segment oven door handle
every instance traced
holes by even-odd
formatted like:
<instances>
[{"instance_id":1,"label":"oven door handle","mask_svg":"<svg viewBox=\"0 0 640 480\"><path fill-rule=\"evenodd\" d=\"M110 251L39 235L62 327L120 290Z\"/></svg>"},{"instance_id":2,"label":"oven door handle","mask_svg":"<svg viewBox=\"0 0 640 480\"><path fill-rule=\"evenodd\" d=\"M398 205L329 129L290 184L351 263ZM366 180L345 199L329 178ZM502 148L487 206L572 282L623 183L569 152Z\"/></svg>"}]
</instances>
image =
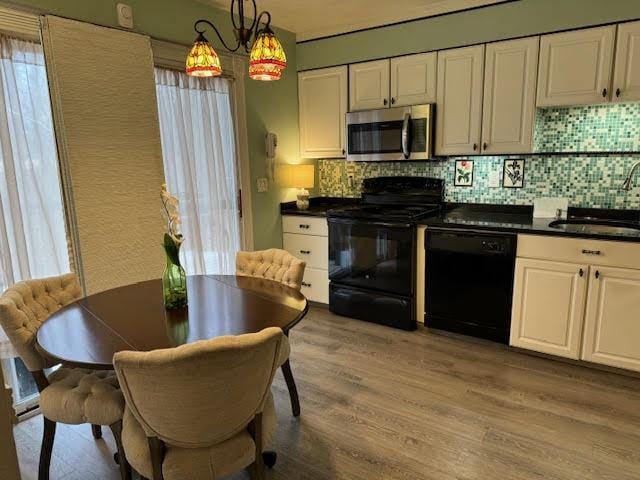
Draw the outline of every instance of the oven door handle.
<instances>
[{"instance_id":1,"label":"oven door handle","mask_svg":"<svg viewBox=\"0 0 640 480\"><path fill-rule=\"evenodd\" d=\"M328 218L329 223L349 224L360 225L369 225L385 227L394 228L409 228L413 227L413 224L407 223L402 223L382 222L359 219L335 218Z\"/></svg>"},{"instance_id":2,"label":"oven door handle","mask_svg":"<svg viewBox=\"0 0 640 480\"><path fill-rule=\"evenodd\" d=\"M402 152L405 159L409 159L410 155L409 128L410 126L411 114L407 112L404 116L402 130Z\"/></svg>"}]
</instances>

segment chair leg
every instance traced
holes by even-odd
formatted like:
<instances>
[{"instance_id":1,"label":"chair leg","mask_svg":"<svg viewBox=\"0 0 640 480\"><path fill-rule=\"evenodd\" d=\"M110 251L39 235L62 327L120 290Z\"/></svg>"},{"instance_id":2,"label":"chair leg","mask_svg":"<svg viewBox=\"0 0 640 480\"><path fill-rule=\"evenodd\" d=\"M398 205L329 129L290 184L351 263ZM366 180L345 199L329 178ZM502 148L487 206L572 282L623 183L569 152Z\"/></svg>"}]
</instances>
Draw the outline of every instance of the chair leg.
<instances>
[{"instance_id":1,"label":"chair leg","mask_svg":"<svg viewBox=\"0 0 640 480\"><path fill-rule=\"evenodd\" d=\"M298 394L297 389L294 378L292 372L288 358L281 368L289 391L292 408L293 416L298 418L300 415L300 406Z\"/></svg>"},{"instance_id":2,"label":"chair leg","mask_svg":"<svg viewBox=\"0 0 640 480\"><path fill-rule=\"evenodd\" d=\"M44 427L40 457L38 480L49 480L49 473L56 428L56 423L48 419L43 417L44 421Z\"/></svg>"},{"instance_id":3,"label":"chair leg","mask_svg":"<svg viewBox=\"0 0 640 480\"><path fill-rule=\"evenodd\" d=\"M152 465L153 475L153 480L163 480L163 476L162 467L164 456L165 447L163 442L156 437L147 437L148 442Z\"/></svg>"},{"instance_id":4,"label":"chair leg","mask_svg":"<svg viewBox=\"0 0 640 480\"><path fill-rule=\"evenodd\" d=\"M262 440L263 436L262 413L260 413L255 416L253 421L248 425L248 430L254 441L255 447L255 462L250 466L249 471L252 480L264 480L265 476L265 465L263 455L262 456L263 451Z\"/></svg>"},{"instance_id":5,"label":"chair leg","mask_svg":"<svg viewBox=\"0 0 640 480\"><path fill-rule=\"evenodd\" d=\"M127 461L122 443L122 422L120 421L109 426L113 434L117 447L118 463L122 480L131 480L132 476L131 472L131 468Z\"/></svg>"},{"instance_id":6,"label":"chair leg","mask_svg":"<svg viewBox=\"0 0 640 480\"><path fill-rule=\"evenodd\" d=\"M91 425L92 432L94 439L101 439L102 437L102 429L100 425Z\"/></svg>"}]
</instances>

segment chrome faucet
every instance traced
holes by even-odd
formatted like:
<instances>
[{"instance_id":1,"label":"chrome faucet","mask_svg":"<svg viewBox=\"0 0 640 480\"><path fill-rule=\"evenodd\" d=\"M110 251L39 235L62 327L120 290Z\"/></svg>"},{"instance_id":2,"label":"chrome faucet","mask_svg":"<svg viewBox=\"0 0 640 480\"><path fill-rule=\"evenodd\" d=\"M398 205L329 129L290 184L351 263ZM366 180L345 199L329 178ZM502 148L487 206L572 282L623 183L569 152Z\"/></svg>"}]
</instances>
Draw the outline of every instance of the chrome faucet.
<instances>
[{"instance_id":1,"label":"chrome faucet","mask_svg":"<svg viewBox=\"0 0 640 480\"><path fill-rule=\"evenodd\" d=\"M628 191L632 188L631 187L633 176L637 168L640 167L640 161L637 161L632 167L629 173L623 183L622 188L623 189L627 191Z\"/></svg>"}]
</instances>

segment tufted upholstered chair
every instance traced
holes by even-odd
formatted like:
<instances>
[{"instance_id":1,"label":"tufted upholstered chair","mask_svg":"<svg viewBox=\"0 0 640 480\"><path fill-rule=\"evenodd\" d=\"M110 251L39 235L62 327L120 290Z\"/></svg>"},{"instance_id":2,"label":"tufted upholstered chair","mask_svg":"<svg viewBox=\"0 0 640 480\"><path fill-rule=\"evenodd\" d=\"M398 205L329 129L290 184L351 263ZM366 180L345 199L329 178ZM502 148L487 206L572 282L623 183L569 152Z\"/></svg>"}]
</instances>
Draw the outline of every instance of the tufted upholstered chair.
<instances>
[{"instance_id":1,"label":"tufted upholstered chair","mask_svg":"<svg viewBox=\"0 0 640 480\"><path fill-rule=\"evenodd\" d=\"M298 290L300 290L303 278L306 263L283 250L274 248L268 250L249 252L241 251L236 254L236 275L265 278L276 281Z\"/></svg>"},{"instance_id":2,"label":"tufted upholstered chair","mask_svg":"<svg viewBox=\"0 0 640 480\"><path fill-rule=\"evenodd\" d=\"M271 467L275 462L275 452L265 452L275 428L276 420L273 398L270 389L275 371L289 352L288 340L281 329L272 327L255 334L221 337L168 349L145 352L122 351L114 355L114 366L126 400L126 408L123 423L123 443L128 462L143 477L155 480L214 480L248 467L253 479L263 479L265 462Z\"/></svg>"},{"instance_id":3,"label":"tufted upholstered chair","mask_svg":"<svg viewBox=\"0 0 640 480\"><path fill-rule=\"evenodd\" d=\"M49 468L57 423L74 424L91 423L94 437L101 438L101 426L109 426L114 434L119 450L121 450L121 429L124 406L124 400L114 372L67 368L60 368L46 375L45 369L55 365L39 353L36 347L36 336L40 327L52 314L81 297L81 288L74 273L59 276L20 282L7 289L0 298L0 323L7 336L34 378L40 393L40 406L44 420L44 429L39 468L39 480L49 479ZM120 464L122 478L128 478L128 468L125 461Z\"/></svg>"},{"instance_id":4,"label":"tufted upholstered chair","mask_svg":"<svg viewBox=\"0 0 640 480\"><path fill-rule=\"evenodd\" d=\"M246 276L262 278L275 281L300 291L304 274L306 263L284 250L274 248L266 250L253 252L239 251L236 256L236 274L240 276ZM297 418L300 414L300 407L297 389L288 356L282 365L282 371L289 391L293 414Z\"/></svg>"}]
</instances>

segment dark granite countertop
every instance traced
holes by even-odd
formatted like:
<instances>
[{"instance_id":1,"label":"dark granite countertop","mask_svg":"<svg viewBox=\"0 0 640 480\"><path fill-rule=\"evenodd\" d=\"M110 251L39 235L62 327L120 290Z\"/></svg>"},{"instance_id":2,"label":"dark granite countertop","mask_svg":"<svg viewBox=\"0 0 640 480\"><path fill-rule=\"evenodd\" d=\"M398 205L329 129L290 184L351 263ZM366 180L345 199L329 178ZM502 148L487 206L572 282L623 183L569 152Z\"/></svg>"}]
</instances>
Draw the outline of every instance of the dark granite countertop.
<instances>
[{"instance_id":1,"label":"dark granite countertop","mask_svg":"<svg viewBox=\"0 0 640 480\"><path fill-rule=\"evenodd\" d=\"M303 215L324 217L330 209L356 204L360 202L360 198L327 197L313 197L309 199L310 205L307 210L298 210L296 206L296 201L284 202L280 204L280 211L282 215Z\"/></svg>"},{"instance_id":2,"label":"dark granite countertop","mask_svg":"<svg viewBox=\"0 0 640 480\"><path fill-rule=\"evenodd\" d=\"M474 204L451 204L446 206L441 215L420 220L419 224L433 227L520 233L576 237L594 239L623 241L640 242L640 230L632 233L600 233L596 234L567 231L564 227L554 228L548 225L554 218L533 218L533 208L528 206L484 205ZM640 210L615 210L570 208L568 214L569 218L593 218L631 222L640 225Z\"/></svg>"},{"instance_id":3,"label":"dark granite countertop","mask_svg":"<svg viewBox=\"0 0 640 480\"><path fill-rule=\"evenodd\" d=\"M548 226L553 218L533 218L533 206L494 205L484 204L446 204L441 215L420 220L418 224L432 227L494 231L510 233L522 233L634 242L640 242L640 230L633 233L603 233L597 234L568 231L563 228L555 228ZM297 210L295 201L280 203L280 210L282 215L305 215L322 217L326 216L327 211L331 209L360 203L360 199L356 198L326 197L315 197L310 199L310 206L308 210ZM620 210L569 208L569 218L594 218L623 221L640 224L640 210Z\"/></svg>"}]
</instances>

